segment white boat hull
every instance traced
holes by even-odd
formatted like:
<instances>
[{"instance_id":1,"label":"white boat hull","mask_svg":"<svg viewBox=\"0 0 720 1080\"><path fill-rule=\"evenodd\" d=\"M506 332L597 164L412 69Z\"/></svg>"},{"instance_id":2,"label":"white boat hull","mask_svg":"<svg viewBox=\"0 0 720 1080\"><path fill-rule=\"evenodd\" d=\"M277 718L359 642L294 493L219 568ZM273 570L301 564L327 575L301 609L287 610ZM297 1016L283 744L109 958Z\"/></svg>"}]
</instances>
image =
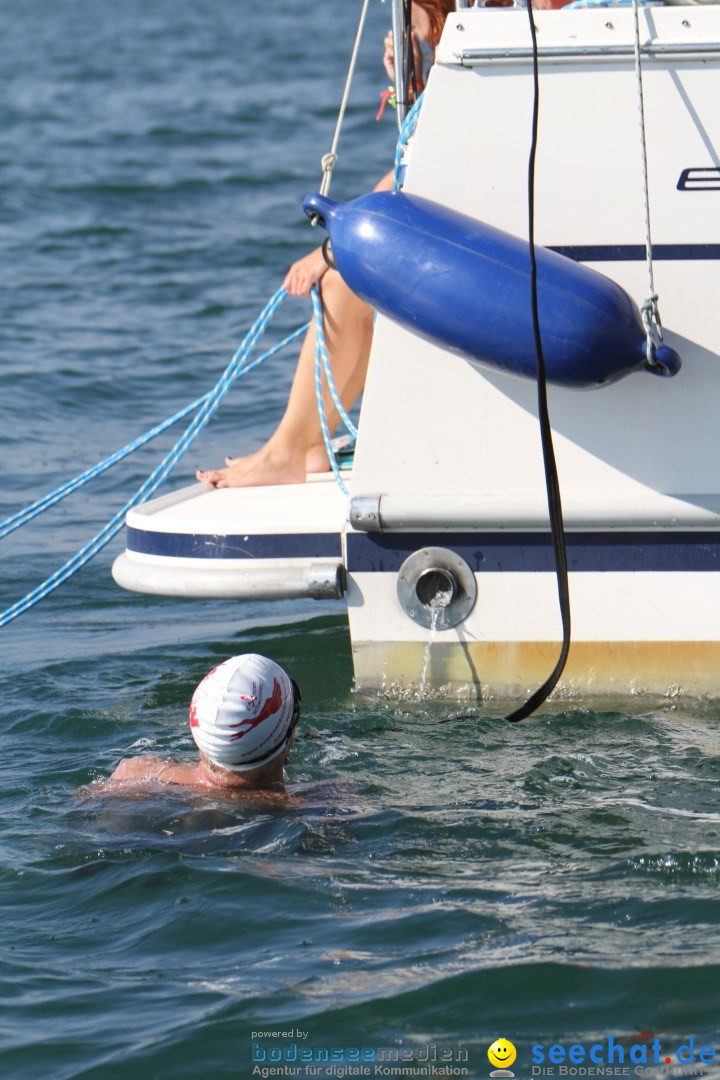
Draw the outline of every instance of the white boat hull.
<instances>
[{"instance_id":1,"label":"white boat hull","mask_svg":"<svg viewBox=\"0 0 720 1080\"><path fill-rule=\"evenodd\" d=\"M347 504L329 473L307 483L264 488L215 490L210 484L195 485L147 503L131 511L127 516L126 551L115 560L113 577L121 587L141 593L183 597L240 599L327 598L342 596L344 589L342 538Z\"/></svg>"},{"instance_id":2,"label":"white boat hull","mask_svg":"<svg viewBox=\"0 0 720 1080\"><path fill-rule=\"evenodd\" d=\"M421 684L430 693L459 697L523 698L547 677L557 660L561 636L534 383L480 370L379 316L376 325L348 504L328 477L314 484L228 493L207 491L149 504L129 516L129 549L115 566L124 587L197 596L308 596L317 573L337 596L345 574L356 683L361 690L406 693ZM567 532L573 643L558 694L720 694L720 390L720 109L720 7L650 7L640 12L655 281L667 341L683 357L682 371L670 380L636 373L600 391L550 388L549 403ZM534 12L540 39L540 119L536 182L536 241L589 265L618 282L640 305L648 294L637 100L632 50L633 11L617 9ZM533 100L527 15L523 10L470 9L449 16L409 157L405 189L521 237L527 237L527 167ZM446 549L449 560L461 558L473 581L457 624L432 631L411 585L397 588L407 559L428 548ZM177 549L158 550L157 534L184 535ZM472 290L472 282L458 280L457 289Z\"/></svg>"}]
</instances>

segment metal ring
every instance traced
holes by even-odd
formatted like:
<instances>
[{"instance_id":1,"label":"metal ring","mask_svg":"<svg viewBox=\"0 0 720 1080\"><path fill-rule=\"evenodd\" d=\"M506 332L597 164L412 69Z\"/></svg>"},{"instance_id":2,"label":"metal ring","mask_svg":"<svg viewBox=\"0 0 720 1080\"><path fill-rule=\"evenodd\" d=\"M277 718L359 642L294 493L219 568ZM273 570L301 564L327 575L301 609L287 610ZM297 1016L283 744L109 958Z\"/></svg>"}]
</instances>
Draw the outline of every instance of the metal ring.
<instances>
[{"instance_id":1,"label":"metal ring","mask_svg":"<svg viewBox=\"0 0 720 1080\"><path fill-rule=\"evenodd\" d=\"M409 618L422 627L429 628L434 625L437 630L447 630L463 622L474 608L477 595L477 586L474 574L463 558L451 549L428 547L414 552L403 563L399 571L397 581L397 592L399 603ZM424 584L428 584L429 574L434 580L435 593L446 593L441 605L433 605Z\"/></svg>"},{"instance_id":2,"label":"metal ring","mask_svg":"<svg viewBox=\"0 0 720 1080\"><path fill-rule=\"evenodd\" d=\"M326 264L330 269L337 270L337 266L332 256L331 239L328 235L323 242L322 247L322 254Z\"/></svg>"}]
</instances>

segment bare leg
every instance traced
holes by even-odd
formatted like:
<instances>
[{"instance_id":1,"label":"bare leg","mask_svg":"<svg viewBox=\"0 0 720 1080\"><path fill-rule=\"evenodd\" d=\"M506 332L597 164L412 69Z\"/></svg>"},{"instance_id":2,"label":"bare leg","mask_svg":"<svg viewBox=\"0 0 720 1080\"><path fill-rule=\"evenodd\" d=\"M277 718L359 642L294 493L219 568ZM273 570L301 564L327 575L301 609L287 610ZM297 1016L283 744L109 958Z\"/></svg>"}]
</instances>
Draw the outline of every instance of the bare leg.
<instances>
[{"instance_id":1,"label":"bare leg","mask_svg":"<svg viewBox=\"0 0 720 1080\"><path fill-rule=\"evenodd\" d=\"M315 328L311 324L302 346L285 414L275 432L264 446L254 454L234 460L223 470L198 471L197 478L220 487L268 485L303 482L307 471L322 471L328 467L317 411L314 378L315 348ZM372 338L373 310L350 291L336 272L329 272L322 278L321 287L324 309L326 344L337 388L345 408L350 408L364 385ZM339 417L326 389L324 395L328 426L331 432L338 426Z\"/></svg>"},{"instance_id":2,"label":"bare leg","mask_svg":"<svg viewBox=\"0 0 720 1080\"><path fill-rule=\"evenodd\" d=\"M365 384L373 333L373 309L349 290L338 273L328 273L323 280L324 325L326 345L337 390L345 410L350 409L362 392ZM328 471L329 463L318 420L315 436L308 449L306 463L308 472ZM325 387L324 392L325 411L330 432L334 432L340 422L340 417ZM317 420L317 405L314 414Z\"/></svg>"}]
</instances>

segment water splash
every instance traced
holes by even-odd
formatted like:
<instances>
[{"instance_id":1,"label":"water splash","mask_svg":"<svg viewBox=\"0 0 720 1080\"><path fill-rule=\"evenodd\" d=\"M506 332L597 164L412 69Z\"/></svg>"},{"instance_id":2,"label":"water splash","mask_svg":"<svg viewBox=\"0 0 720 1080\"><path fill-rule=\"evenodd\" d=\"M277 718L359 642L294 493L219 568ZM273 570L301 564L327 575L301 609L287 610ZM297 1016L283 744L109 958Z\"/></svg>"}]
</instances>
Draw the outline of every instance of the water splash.
<instances>
[{"instance_id":1,"label":"water splash","mask_svg":"<svg viewBox=\"0 0 720 1080\"><path fill-rule=\"evenodd\" d=\"M431 616L430 633L425 649L421 670L417 696L419 700L424 700L427 695L427 680L430 666L431 652L443 611L452 599L452 592L437 592L429 604Z\"/></svg>"}]
</instances>

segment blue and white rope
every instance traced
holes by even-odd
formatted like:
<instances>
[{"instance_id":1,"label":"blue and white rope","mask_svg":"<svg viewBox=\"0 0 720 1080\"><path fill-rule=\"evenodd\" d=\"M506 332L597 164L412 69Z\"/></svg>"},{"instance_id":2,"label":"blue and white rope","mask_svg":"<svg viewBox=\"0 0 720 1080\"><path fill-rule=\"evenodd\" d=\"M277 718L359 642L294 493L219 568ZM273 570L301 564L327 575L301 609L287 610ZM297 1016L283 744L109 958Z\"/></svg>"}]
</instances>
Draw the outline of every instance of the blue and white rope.
<instances>
[{"instance_id":1,"label":"blue and white rope","mask_svg":"<svg viewBox=\"0 0 720 1080\"><path fill-rule=\"evenodd\" d=\"M230 387L236 379L244 375L306 331L308 323L299 328L273 349L253 361L248 361L251 351L264 332L286 294L281 288L274 295L255 321L216 385L201 401L200 408L183 434L138 490L98 533L79 551L58 570L18 602L0 614L0 628L25 612L60 586L104 548L123 526L126 513L133 507L147 500L160 486L212 416Z\"/></svg>"},{"instance_id":2,"label":"blue and white rope","mask_svg":"<svg viewBox=\"0 0 720 1080\"><path fill-rule=\"evenodd\" d=\"M356 436L357 430L347 416L339 400L327 356L324 335L322 304L317 290L314 286L311 290L316 332L315 365L314 369L316 397L320 424L327 456L336 481L343 494L347 497L348 491L342 479L338 464L332 448L325 410L322 381L322 374L324 369L331 395L346 425L351 433Z\"/></svg>"},{"instance_id":3,"label":"blue and white rope","mask_svg":"<svg viewBox=\"0 0 720 1080\"><path fill-rule=\"evenodd\" d=\"M421 94L410 109L404 121L398 137L396 147L393 180L393 192L401 189L404 182L404 155L409 142L414 133L422 106L424 94Z\"/></svg>"},{"instance_id":4,"label":"blue and white rope","mask_svg":"<svg viewBox=\"0 0 720 1080\"><path fill-rule=\"evenodd\" d=\"M89 482L161 434L170 427L198 409L208 397L209 393L197 399L169 418L84 472L0 522L0 539L5 537Z\"/></svg>"},{"instance_id":5,"label":"blue and white rope","mask_svg":"<svg viewBox=\"0 0 720 1080\"><path fill-rule=\"evenodd\" d=\"M208 392L111 455L46 495L13 514L0 523L0 539L2 539L46 510L53 506L111 468L201 407L209 398L212 392ZM257 359L255 367L280 351L302 334L306 332L311 323L306 323Z\"/></svg>"},{"instance_id":6,"label":"blue and white rope","mask_svg":"<svg viewBox=\"0 0 720 1080\"><path fill-rule=\"evenodd\" d=\"M331 397L346 428L353 438L357 437L357 429L344 408L337 390L332 373L327 352L324 333L322 302L318 290L314 286L311 291L316 331L316 350L319 354L326 377Z\"/></svg>"}]
</instances>

